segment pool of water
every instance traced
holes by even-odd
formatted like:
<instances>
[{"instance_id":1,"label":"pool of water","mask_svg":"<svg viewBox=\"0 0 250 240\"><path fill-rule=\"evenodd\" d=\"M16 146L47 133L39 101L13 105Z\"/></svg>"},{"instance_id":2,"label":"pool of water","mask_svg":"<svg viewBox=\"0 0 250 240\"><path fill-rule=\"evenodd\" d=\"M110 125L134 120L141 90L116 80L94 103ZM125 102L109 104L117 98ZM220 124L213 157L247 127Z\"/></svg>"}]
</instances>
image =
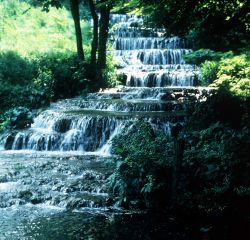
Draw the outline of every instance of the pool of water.
<instances>
[{"instance_id":1,"label":"pool of water","mask_svg":"<svg viewBox=\"0 0 250 240\"><path fill-rule=\"evenodd\" d=\"M182 239L188 240L187 235L179 231L175 222L168 219L154 219L150 216L142 212L125 211L108 204L109 197L106 184L106 180L113 170L114 165L108 157L93 155L86 155L76 152L49 152L15 151L0 151L0 240L79 240L102 239L106 240L115 239L137 239Z\"/></svg>"},{"instance_id":2,"label":"pool of water","mask_svg":"<svg viewBox=\"0 0 250 240\"><path fill-rule=\"evenodd\" d=\"M136 240L141 239L162 239L174 240L176 239L185 240L189 239L185 233L181 233L177 229L176 225L172 222L168 221L168 223L154 224L154 221L145 214L131 213L118 213L110 212L107 210L100 210L96 211L92 209L79 211L65 211L61 209L53 208L46 206L40 206L26 205L26 206L6 208L7 209L0 209L0 240L14 240L18 239L23 240L79 240L97 240L102 239L106 240L115 239L119 240L122 239Z\"/></svg>"}]
</instances>

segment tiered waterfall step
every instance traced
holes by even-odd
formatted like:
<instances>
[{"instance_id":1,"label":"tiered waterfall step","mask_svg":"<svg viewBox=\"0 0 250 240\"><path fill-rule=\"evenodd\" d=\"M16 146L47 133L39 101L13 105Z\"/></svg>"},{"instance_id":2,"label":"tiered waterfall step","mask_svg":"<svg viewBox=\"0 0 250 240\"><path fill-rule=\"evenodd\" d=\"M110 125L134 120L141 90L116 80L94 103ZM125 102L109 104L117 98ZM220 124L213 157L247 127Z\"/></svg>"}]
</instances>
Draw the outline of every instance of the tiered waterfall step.
<instances>
[{"instance_id":1,"label":"tiered waterfall step","mask_svg":"<svg viewBox=\"0 0 250 240\"><path fill-rule=\"evenodd\" d=\"M84 99L80 98L65 100L52 104L51 108L41 113L35 118L31 128L21 131L15 131L9 134L5 139L3 145L5 149L27 149L43 151L70 151L80 150L86 152L102 151L107 154L109 154L112 138L127 126L132 124L137 121L146 121L150 123L156 131L161 130L170 136L171 127L177 123L183 123L192 103L204 100L215 91L211 88L178 87L154 88L143 88L119 87L121 88L109 89L101 92L90 94Z\"/></svg>"},{"instance_id":2,"label":"tiered waterfall step","mask_svg":"<svg viewBox=\"0 0 250 240\"><path fill-rule=\"evenodd\" d=\"M134 36L136 37L120 37L116 38L113 44L113 48L117 50L128 50L147 49L174 49L187 48L187 45L185 40L177 37L168 38L158 37L138 37ZM138 29L137 29L133 31L138 31Z\"/></svg>"},{"instance_id":3,"label":"tiered waterfall step","mask_svg":"<svg viewBox=\"0 0 250 240\"><path fill-rule=\"evenodd\" d=\"M113 48L112 54L116 60L119 68L119 72L125 75L126 85L133 87L154 87L177 86L196 86L199 75L195 66L191 65L186 65L183 56L191 52L190 45L185 39L177 37L163 37L163 31L158 29L143 28L143 18L129 15L124 16L114 15L110 18L116 25L116 30L114 31ZM160 66L159 68L152 70L155 66Z\"/></svg>"},{"instance_id":4,"label":"tiered waterfall step","mask_svg":"<svg viewBox=\"0 0 250 240\"><path fill-rule=\"evenodd\" d=\"M105 148L104 155L109 153L110 142L114 136L127 126L133 122L141 120L150 122L155 129L162 130L169 136L170 126L178 122L183 122L186 114L184 110L178 110L171 112L158 111L148 112L143 111L139 112L123 112L96 110L91 110L75 109L73 110L59 110L55 111L49 110L44 112L37 117L32 127L26 130L17 132L13 132L6 137L3 145L5 149L12 149L16 150L21 149L29 149L43 151L55 151L59 150L64 151L73 151L77 150L87 152L94 152Z\"/></svg>"},{"instance_id":5,"label":"tiered waterfall step","mask_svg":"<svg viewBox=\"0 0 250 240\"><path fill-rule=\"evenodd\" d=\"M131 99L155 100L176 100L183 101L181 100L195 101L199 100L200 101L206 100L206 98L215 92L217 88L205 87L197 87L183 86L161 87L128 87L120 86L120 87L109 89L95 93L89 94L87 99L90 100L99 99L97 100L106 99L122 99L127 100Z\"/></svg>"}]
</instances>

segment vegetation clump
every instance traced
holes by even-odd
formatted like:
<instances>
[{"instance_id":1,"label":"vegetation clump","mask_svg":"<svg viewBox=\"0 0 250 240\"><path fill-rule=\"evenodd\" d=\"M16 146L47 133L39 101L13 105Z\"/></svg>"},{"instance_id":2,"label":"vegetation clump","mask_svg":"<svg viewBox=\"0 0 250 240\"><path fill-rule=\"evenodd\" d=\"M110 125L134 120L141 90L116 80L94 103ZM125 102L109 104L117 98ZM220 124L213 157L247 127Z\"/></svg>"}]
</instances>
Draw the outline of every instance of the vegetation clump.
<instances>
[{"instance_id":1,"label":"vegetation clump","mask_svg":"<svg viewBox=\"0 0 250 240\"><path fill-rule=\"evenodd\" d=\"M170 171L173 158L169 157L171 149L170 145L171 141L169 142L162 132L157 133L153 130L151 125L142 121L138 121L113 139L113 153L121 157L117 164L117 170L110 176L109 181L110 189L113 196L114 200L118 205L126 207L148 207L154 204L165 204L165 200L167 199L167 194L170 190ZM163 197L162 193L164 193L166 197Z\"/></svg>"}]
</instances>

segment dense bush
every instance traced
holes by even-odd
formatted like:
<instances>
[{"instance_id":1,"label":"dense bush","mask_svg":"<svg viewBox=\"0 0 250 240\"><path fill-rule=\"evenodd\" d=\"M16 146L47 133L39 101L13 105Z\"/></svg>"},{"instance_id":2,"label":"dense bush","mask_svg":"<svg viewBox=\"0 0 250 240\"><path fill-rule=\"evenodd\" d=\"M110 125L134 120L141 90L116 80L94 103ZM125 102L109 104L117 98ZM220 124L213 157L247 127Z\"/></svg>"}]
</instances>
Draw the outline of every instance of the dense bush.
<instances>
[{"instance_id":1,"label":"dense bush","mask_svg":"<svg viewBox=\"0 0 250 240\"><path fill-rule=\"evenodd\" d=\"M29 109L24 107L15 107L17 108L12 108L0 116L0 131L1 131L9 127L11 127L17 129L22 129L30 126L33 121L33 115Z\"/></svg>"},{"instance_id":2,"label":"dense bush","mask_svg":"<svg viewBox=\"0 0 250 240\"><path fill-rule=\"evenodd\" d=\"M223 57L225 57L225 54L221 53L223 52L216 52L212 50L208 49L200 49L198 50L185 55L184 58L185 61L190 64L200 65L202 63L206 61L217 61L221 59ZM226 56L233 54L230 52L226 54Z\"/></svg>"},{"instance_id":3,"label":"dense bush","mask_svg":"<svg viewBox=\"0 0 250 240\"><path fill-rule=\"evenodd\" d=\"M19 107L26 107L30 109L39 108L47 105L52 101L62 98L68 98L80 94L91 86L91 82L87 78L85 69L89 67L87 63L80 64L74 54L52 53L34 55L29 57L23 57L18 54L19 53L6 51L0 54L0 82L1 86L0 91L0 113L2 114L12 108Z\"/></svg>"},{"instance_id":4,"label":"dense bush","mask_svg":"<svg viewBox=\"0 0 250 240\"><path fill-rule=\"evenodd\" d=\"M15 86L4 83L1 83L0 96L0 110L1 114L2 112L14 107L21 106L27 107L30 108L37 108L41 107L46 106L49 104L49 100L44 94L44 93L36 89L33 89L31 85L23 86Z\"/></svg>"},{"instance_id":5,"label":"dense bush","mask_svg":"<svg viewBox=\"0 0 250 240\"><path fill-rule=\"evenodd\" d=\"M250 59L244 54L236 56L235 56L231 58L224 59L219 62L218 70L217 74L217 78L212 85L213 86L222 87L226 89L234 95L244 98L250 97Z\"/></svg>"},{"instance_id":6,"label":"dense bush","mask_svg":"<svg viewBox=\"0 0 250 240\"><path fill-rule=\"evenodd\" d=\"M87 87L86 77L84 74L85 70L79 62L75 54L59 53L48 53L37 57L34 61L37 67L37 75L34 84L41 89L46 90L50 92L50 96L52 100L56 100L62 98L68 98L74 96L78 94ZM79 70L83 71L80 75ZM86 67L86 65L83 66Z\"/></svg>"},{"instance_id":7,"label":"dense bush","mask_svg":"<svg viewBox=\"0 0 250 240\"><path fill-rule=\"evenodd\" d=\"M214 79L215 81L217 77L218 68L219 66L219 62L217 61L205 61L205 62L201 64L200 70L201 72L200 80L199 84L203 86L207 86L212 83L213 83Z\"/></svg>"},{"instance_id":8,"label":"dense bush","mask_svg":"<svg viewBox=\"0 0 250 240\"><path fill-rule=\"evenodd\" d=\"M220 229L224 234L235 230L236 234L232 239L236 237L240 239L239 235L239 226L246 231L245 225L250 213L248 203L250 199L249 156L250 152L249 148L250 140L250 107L249 94L247 98L233 94L234 93L227 88L220 87L218 93L209 97L207 101L197 104L191 118L189 120L185 135L186 143L186 148L184 152L182 179L179 188L178 200L179 210L184 212L188 215L192 214L193 216L208 222L211 226L217 224L216 220L221 219L224 223L224 227L234 229Z\"/></svg>"},{"instance_id":9,"label":"dense bush","mask_svg":"<svg viewBox=\"0 0 250 240\"><path fill-rule=\"evenodd\" d=\"M245 98L250 96L250 92L249 88L250 84L250 66L249 49L243 49L244 54L235 55L231 52L223 53L219 52L215 52L211 50L207 49L200 49L189 54L185 55L185 62L192 64L196 64L200 66L200 78L199 85L203 85L207 86L213 84L210 86L217 87L222 87L226 89L234 95Z\"/></svg>"},{"instance_id":10,"label":"dense bush","mask_svg":"<svg viewBox=\"0 0 250 240\"><path fill-rule=\"evenodd\" d=\"M111 176L109 179L110 190L113 197L117 204L126 207L140 207L151 206L156 204L160 205L165 204L165 200L170 196L166 193L170 191L170 185L169 185L171 176L170 171L172 159L168 157L171 144L162 133L156 134L149 123L141 122L139 121L131 126L113 139L113 153L114 153L122 158L117 163L117 169Z\"/></svg>"},{"instance_id":11,"label":"dense bush","mask_svg":"<svg viewBox=\"0 0 250 240\"><path fill-rule=\"evenodd\" d=\"M116 87L116 86L121 84L121 82L118 76L115 66L113 62L114 61L112 56L110 55L108 56L107 57L107 64L103 74L103 78L102 80L106 88L107 87Z\"/></svg>"},{"instance_id":12,"label":"dense bush","mask_svg":"<svg viewBox=\"0 0 250 240\"><path fill-rule=\"evenodd\" d=\"M217 76L219 64L221 59L223 59L228 58L233 56L233 53L231 52L224 53L220 52L216 52L212 50L208 49L200 49L198 50L185 55L184 58L187 63L192 64L198 65L200 68L200 77L198 83L199 85L203 86L207 86L217 79Z\"/></svg>"},{"instance_id":13,"label":"dense bush","mask_svg":"<svg viewBox=\"0 0 250 240\"><path fill-rule=\"evenodd\" d=\"M3 86L2 91L4 91L4 87L10 90L12 87L16 88L17 93L19 88L30 91L31 95L38 92L49 100L54 100L61 98L71 97L77 94L86 87L84 80L84 74L80 75L74 75L80 69L80 65L75 54L51 53L29 57L22 57L14 52L5 52L0 54L0 81Z\"/></svg>"},{"instance_id":14,"label":"dense bush","mask_svg":"<svg viewBox=\"0 0 250 240\"><path fill-rule=\"evenodd\" d=\"M0 52L0 82L3 83L15 85L20 85L24 86L27 84L29 84L34 75L36 70L35 69L34 65L28 59L24 57L21 57L17 52L11 51L3 51L5 52Z\"/></svg>"},{"instance_id":15,"label":"dense bush","mask_svg":"<svg viewBox=\"0 0 250 240\"><path fill-rule=\"evenodd\" d=\"M242 123L243 116L248 115L249 101L242 101L241 99L229 92L224 88L219 88L217 92L209 97L206 102L197 103L194 107L193 112L190 112L189 122L187 126L191 129L200 130L209 127L210 125L219 121L223 123L227 124L233 127L239 127Z\"/></svg>"},{"instance_id":16,"label":"dense bush","mask_svg":"<svg viewBox=\"0 0 250 240\"><path fill-rule=\"evenodd\" d=\"M229 239L241 239L240 234L245 235L242 231L246 231L245 225L250 214L249 204L250 196L250 179L249 174L250 168L249 161L250 127L246 126L239 129L235 129L219 123L209 125L208 128L198 132L194 131L187 135L186 149L184 153L182 181L179 188L178 201L179 211L183 211L188 215L192 214L193 218L197 217L202 225L203 220L211 226L218 224L217 222L220 218L224 225L220 230L223 234L236 231L236 236ZM223 229L223 227L229 228L233 229ZM238 232L241 227L241 233Z\"/></svg>"}]
</instances>

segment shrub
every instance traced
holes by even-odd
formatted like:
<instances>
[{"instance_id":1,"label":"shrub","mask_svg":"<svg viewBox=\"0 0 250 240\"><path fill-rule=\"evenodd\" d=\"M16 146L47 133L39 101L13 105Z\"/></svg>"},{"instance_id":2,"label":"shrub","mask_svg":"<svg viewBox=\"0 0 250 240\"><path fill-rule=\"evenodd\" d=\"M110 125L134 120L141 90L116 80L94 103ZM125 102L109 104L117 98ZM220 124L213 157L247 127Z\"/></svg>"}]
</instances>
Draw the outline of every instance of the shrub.
<instances>
[{"instance_id":1,"label":"shrub","mask_svg":"<svg viewBox=\"0 0 250 240\"><path fill-rule=\"evenodd\" d=\"M2 52L0 55L0 82L1 86L0 91L0 113L3 114L11 108L20 107L25 107L31 109L47 106L52 101L61 98L65 98L72 97L87 89L90 84L86 79L86 71L85 70L86 64L80 64L74 54L50 53L39 55L34 55L29 57L22 57L18 54L14 52Z\"/></svg>"},{"instance_id":2,"label":"shrub","mask_svg":"<svg viewBox=\"0 0 250 240\"><path fill-rule=\"evenodd\" d=\"M210 215L218 216L226 214L232 214L231 217L242 216L247 216L247 203L250 198L249 186L250 182L249 173L250 170L248 162L250 152L249 148L250 140L250 128L246 126L240 129L233 129L220 123L216 123L209 126L208 128L198 132L194 131L190 132L188 136L189 142L186 143L186 149L184 153L184 167L183 171L187 174L183 174L181 193L179 196L179 203L183 209L192 209L197 212L201 212Z\"/></svg>"},{"instance_id":3,"label":"shrub","mask_svg":"<svg viewBox=\"0 0 250 240\"><path fill-rule=\"evenodd\" d=\"M217 79L217 75L219 64L219 62L217 61L208 61L206 60L205 62L201 64L200 68L201 74L200 85L207 86Z\"/></svg>"},{"instance_id":4,"label":"shrub","mask_svg":"<svg viewBox=\"0 0 250 240\"><path fill-rule=\"evenodd\" d=\"M15 85L22 85L22 86L26 85L30 83L34 75L36 70L32 62L28 59L24 57L21 57L17 52L11 51L7 51L3 52L0 52L0 80L1 84L3 83Z\"/></svg>"},{"instance_id":5,"label":"shrub","mask_svg":"<svg viewBox=\"0 0 250 240\"><path fill-rule=\"evenodd\" d=\"M168 192L170 187L169 184L171 161L168 156L169 147L170 143L162 133L155 133L149 123L141 122L139 121L114 138L113 143L113 152L122 158L117 164L117 170L110 176L109 181L110 189L117 204L126 207L143 207L145 205L149 207L156 204L164 205L168 194L164 194L165 197L160 197L163 192Z\"/></svg>"},{"instance_id":6,"label":"shrub","mask_svg":"<svg viewBox=\"0 0 250 240\"><path fill-rule=\"evenodd\" d=\"M42 84L42 85L46 84L47 90L49 90L53 100L72 97L80 93L84 89L86 88L86 84L84 81L84 74L81 75L76 73L81 67L80 63L79 63L75 54L59 53L48 53L40 56L38 55L35 60L37 68L41 78L38 82ZM48 89L49 86L52 89Z\"/></svg>"},{"instance_id":7,"label":"shrub","mask_svg":"<svg viewBox=\"0 0 250 240\"><path fill-rule=\"evenodd\" d=\"M119 78L114 65L112 61L112 57L111 56L107 56L107 65L105 70L104 71L103 77L103 81L106 87L115 87L121 84L121 81L120 83Z\"/></svg>"},{"instance_id":8,"label":"shrub","mask_svg":"<svg viewBox=\"0 0 250 240\"><path fill-rule=\"evenodd\" d=\"M24 107L15 107L17 108L12 108L3 114L0 119L0 131L1 131L7 128L22 129L30 126L33 121L33 115L29 109Z\"/></svg>"},{"instance_id":9,"label":"shrub","mask_svg":"<svg viewBox=\"0 0 250 240\"><path fill-rule=\"evenodd\" d=\"M236 56L234 57L221 60L218 69L217 78L212 85L213 86L218 87L222 87L226 89L234 95L237 96L244 98L250 97L250 61L245 54L241 54L243 55Z\"/></svg>"},{"instance_id":10,"label":"shrub","mask_svg":"<svg viewBox=\"0 0 250 240\"><path fill-rule=\"evenodd\" d=\"M244 116L248 115L249 110L247 110L247 105L250 104L246 101L243 101L238 97L230 93L227 89L223 88L219 88L216 93L208 97L207 101L198 103L194 106L194 110L188 121L188 127L197 130L204 129L217 122L221 122L229 125L233 127L240 127Z\"/></svg>"},{"instance_id":11,"label":"shrub","mask_svg":"<svg viewBox=\"0 0 250 240\"><path fill-rule=\"evenodd\" d=\"M228 57L232 55L232 53L231 52L225 53L220 52L216 52L212 50L208 49L200 49L198 50L185 55L184 58L185 62L191 64L199 65L205 62L206 61L218 61L222 58Z\"/></svg>"}]
</instances>

